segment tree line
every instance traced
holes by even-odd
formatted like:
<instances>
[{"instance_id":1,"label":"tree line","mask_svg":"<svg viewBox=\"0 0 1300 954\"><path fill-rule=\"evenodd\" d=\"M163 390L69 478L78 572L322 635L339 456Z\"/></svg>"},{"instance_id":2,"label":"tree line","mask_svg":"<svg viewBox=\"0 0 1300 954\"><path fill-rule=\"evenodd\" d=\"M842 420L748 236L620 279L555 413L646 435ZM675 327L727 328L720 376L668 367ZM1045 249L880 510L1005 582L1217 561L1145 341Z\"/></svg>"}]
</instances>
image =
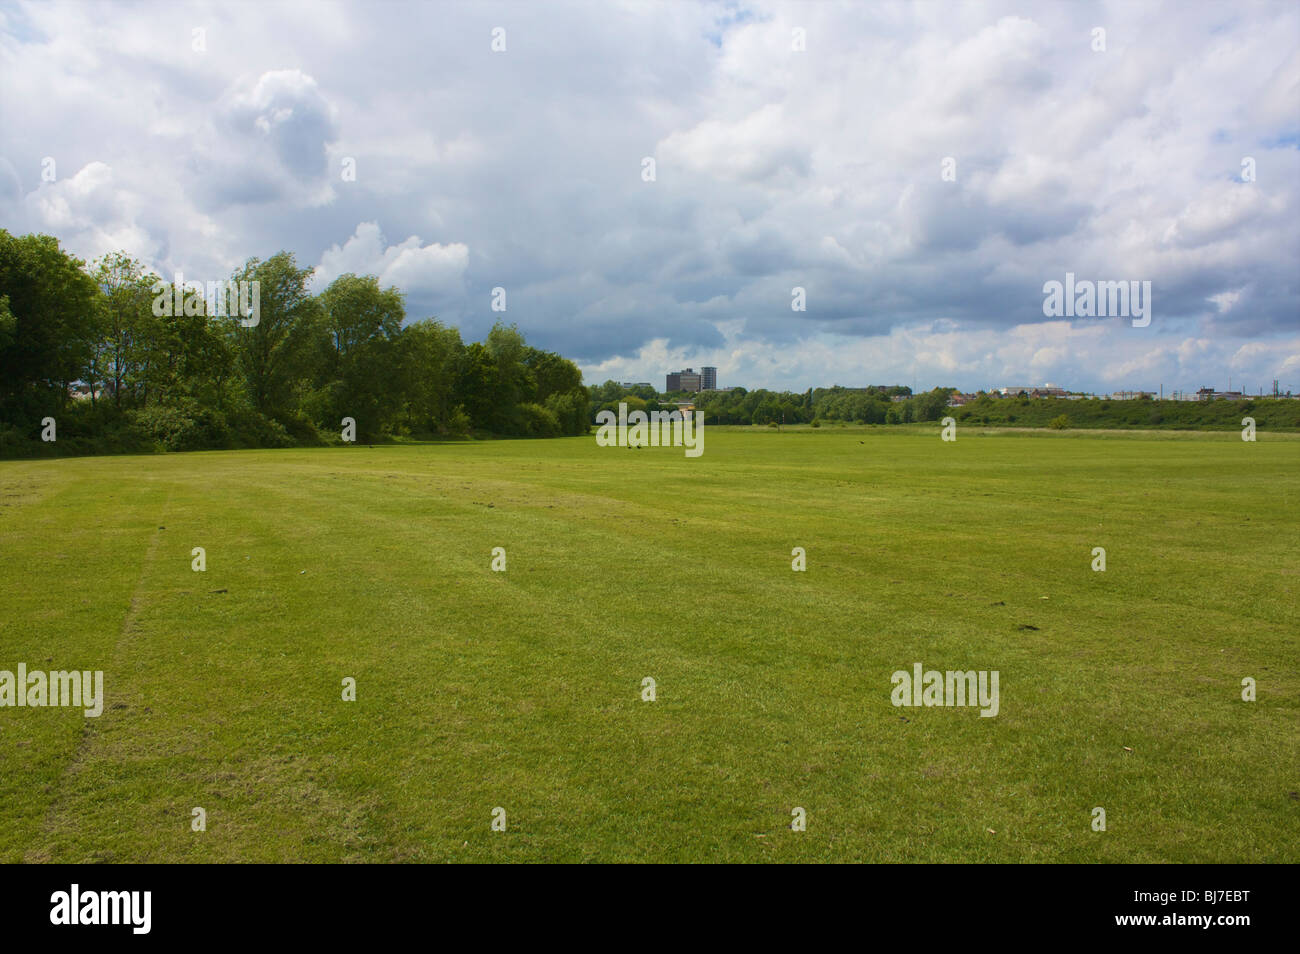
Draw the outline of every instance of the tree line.
<instances>
[{"instance_id":1,"label":"tree line","mask_svg":"<svg viewBox=\"0 0 1300 954\"><path fill-rule=\"evenodd\" d=\"M1009 399L981 391L963 407L948 406L955 388L937 388L918 394L901 385L860 388L814 388L802 393L735 388L728 391L657 394L651 386L627 388L613 381L589 388L591 415L627 402L629 410L674 410L676 401L690 401L704 413L706 424L756 425L807 424L814 426L849 424L892 425L940 421L949 415L960 423L1015 427L1092 428L1241 429L1243 416L1253 416L1258 426L1286 430L1300 430L1300 400L1259 397L1241 401L1218 400L1209 402L1144 399L1135 400L1031 398L1023 394Z\"/></svg>"},{"instance_id":2,"label":"tree line","mask_svg":"<svg viewBox=\"0 0 1300 954\"><path fill-rule=\"evenodd\" d=\"M914 396L909 387L899 385L862 388L814 388L801 393L772 391L761 389L751 391L738 387L726 391L680 392L659 395L649 386L626 388L613 381L589 388L591 416L604 409L616 410L620 402L628 403L629 410L673 410L676 401L690 401L703 412L707 424L754 425L849 423L892 424L940 420L944 415L952 389L940 388ZM895 395L904 399L895 402Z\"/></svg>"},{"instance_id":3,"label":"tree line","mask_svg":"<svg viewBox=\"0 0 1300 954\"><path fill-rule=\"evenodd\" d=\"M1243 417L1251 417L1259 427L1275 430L1300 430L1300 400L1263 397L1235 400L1192 401L1184 400L1164 400L1146 397L1130 400L1114 400L1097 397L1075 400L1059 398L1030 398L1025 394L1005 399L982 392L964 406L947 410L958 423L1018 427L1137 429L1241 430Z\"/></svg>"},{"instance_id":4,"label":"tree line","mask_svg":"<svg viewBox=\"0 0 1300 954\"><path fill-rule=\"evenodd\" d=\"M483 342L464 343L458 330L431 318L405 324L405 298L396 287L381 288L377 276L341 275L317 295L310 290L312 269L299 267L290 252L247 261L229 280L257 288L255 319L239 309L214 308L206 289L185 287L173 297L171 285L122 251L88 264L62 250L56 238L46 235L13 235L0 228L0 456L309 445L339 440L344 417L354 419L357 441L490 434L509 436L549 437L587 433L589 400L578 366L562 356L530 347L516 328L497 323ZM57 440L42 441L43 422L54 419Z\"/></svg>"}]
</instances>

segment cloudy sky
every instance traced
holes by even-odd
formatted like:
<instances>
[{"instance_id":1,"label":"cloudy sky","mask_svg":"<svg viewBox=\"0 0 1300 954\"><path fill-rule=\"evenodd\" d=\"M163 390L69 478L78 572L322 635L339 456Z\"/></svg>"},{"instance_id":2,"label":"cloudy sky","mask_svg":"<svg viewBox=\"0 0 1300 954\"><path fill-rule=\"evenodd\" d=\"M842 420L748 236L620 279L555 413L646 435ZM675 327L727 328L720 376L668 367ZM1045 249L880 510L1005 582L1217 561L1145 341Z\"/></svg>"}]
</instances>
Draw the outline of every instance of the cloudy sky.
<instances>
[{"instance_id":1,"label":"cloudy sky","mask_svg":"<svg viewBox=\"0 0 1300 954\"><path fill-rule=\"evenodd\" d=\"M0 227L51 233L84 259L122 248L164 275L217 281L245 259L289 249L322 286L341 272L373 273L406 292L410 319L436 315L477 339L498 319L516 323L532 343L576 359L589 380L655 381L679 366L717 365L720 383L781 388L888 383L975 388L1050 382L1082 390L1227 388L1300 387L1300 3L1049 3L280 3L264 3L0 3ZM1068 273L1093 281L1151 281L1152 321L1141 329L1125 318L1045 318L1043 285ZM495 287L505 288L506 313L491 310ZM793 288L805 289L806 311L792 311Z\"/></svg>"}]
</instances>

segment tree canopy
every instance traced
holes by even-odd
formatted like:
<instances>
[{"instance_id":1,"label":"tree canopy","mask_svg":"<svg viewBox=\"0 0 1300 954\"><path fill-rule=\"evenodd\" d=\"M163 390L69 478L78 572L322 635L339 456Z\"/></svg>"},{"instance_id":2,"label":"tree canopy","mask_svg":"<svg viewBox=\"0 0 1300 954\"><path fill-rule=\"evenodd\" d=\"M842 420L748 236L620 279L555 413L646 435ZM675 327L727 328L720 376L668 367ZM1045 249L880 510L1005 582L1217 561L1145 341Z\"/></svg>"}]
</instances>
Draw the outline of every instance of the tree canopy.
<instances>
[{"instance_id":1,"label":"tree canopy","mask_svg":"<svg viewBox=\"0 0 1300 954\"><path fill-rule=\"evenodd\" d=\"M356 440L489 434L546 437L586 433L588 396L576 365L560 355L530 347L515 325L496 324L483 343L463 343L459 331L431 317L407 323L403 293L371 275L342 274L316 295L311 288L312 273L287 252L249 260L230 276L231 288L256 286L256 317L217 305L200 287L182 289L178 308L171 285L124 252L111 253L89 265L67 253L51 235L15 236L0 229L0 454L273 446L320 443L340 439L343 418L355 420ZM54 417L59 425L56 447L41 447L39 435L44 417Z\"/></svg>"}]
</instances>

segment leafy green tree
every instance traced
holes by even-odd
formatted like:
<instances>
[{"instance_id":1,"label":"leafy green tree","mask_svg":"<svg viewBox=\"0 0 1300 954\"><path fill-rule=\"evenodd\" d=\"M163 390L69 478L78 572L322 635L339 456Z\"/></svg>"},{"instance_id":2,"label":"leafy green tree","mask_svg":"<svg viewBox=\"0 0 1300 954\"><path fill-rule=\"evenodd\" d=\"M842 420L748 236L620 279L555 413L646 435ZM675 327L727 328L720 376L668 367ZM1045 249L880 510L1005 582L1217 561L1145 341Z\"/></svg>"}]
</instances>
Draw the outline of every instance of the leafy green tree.
<instances>
[{"instance_id":1,"label":"leafy green tree","mask_svg":"<svg viewBox=\"0 0 1300 954\"><path fill-rule=\"evenodd\" d=\"M251 259L235 277L237 281L258 281L260 306L257 323L249 327L236 320L233 331L236 366L243 379L250 404L262 415L283 421L297 411L300 382L309 375L323 350L321 340L325 332L322 326L320 302L307 291L312 270L298 268L293 255L282 251L266 260Z\"/></svg>"},{"instance_id":2,"label":"leafy green tree","mask_svg":"<svg viewBox=\"0 0 1300 954\"><path fill-rule=\"evenodd\" d=\"M557 422L560 434L575 435L587 432L586 408L587 394L583 388L581 371L573 362L557 354L528 347L524 351L524 363L533 384L532 400L540 404L553 414Z\"/></svg>"},{"instance_id":3,"label":"leafy green tree","mask_svg":"<svg viewBox=\"0 0 1300 954\"><path fill-rule=\"evenodd\" d=\"M524 363L531 374L534 385L533 398L541 403L554 394L565 394L582 390L582 373L574 363L557 354L526 347L523 356Z\"/></svg>"},{"instance_id":4,"label":"leafy green tree","mask_svg":"<svg viewBox=\"0 0 1300 954\"><path fill-rule=\"evenodd\" d=\"M56 238L46 235L15 236L0 228L0 297L8 301L0 320L0 413L6 420L30 427L44 415L67 407L70 385L89 375L95 335L95 283L83 270L84 262L62 251Z\"/></svg>"},{"instance_id":5,"label":"leafy green tree","mask_svg":"<svg viewBox=\"0 0 1300 954\"><path fill-rule=\"evenodd\" d=\"M220 409L226 408L228 392L235 371L234 331L238 326L235 317L208 315L204 304L200 301L176 314L155 318L152 355L150 360L151 402L166 402L183 398Z\"/></svg>"},{"instance_id":6,"label":"leafy green tree","mask_svg":"<svg viewBox=\"0 0 1300 954\"><path fill-rule=\"evenodd\" d=\"M402 293L393 287L381 290L376 276L361 277L350 273L338 276L320 296L321 323L325 333L316 341L323 351L317 366L318 395L316 424L326 429L336 428L344 416L355 418L359 439L371 440L385 432L401 405L403 396L392 380L392 369L398 364L398 342L405 313Z\"/></svg>"},{"instance_id":7,"label":"leafy green tree","mask_svg":"<svg viewBox=\"0 0 1300 954\"><path fill-rule=\"evenodd\" d=\"M116 409L142 404L146 387L145 372L149 362L153 333L157 324L153 312L155 276L145 271L141 263L122 252L114 252L97 259L92 276L99 290L95 312L95 335L86 383L91 386L92 404L101 387ZM171 286L165 286L164 293L171 295Z\"/></svg>"},{"instance_id":8,"label":"leafy green tree","mask_svg":"<svg viewBox=\"0 0 1300 954\"><path fill-rule=\"evenodd\" d=\"M947 403L952 393L952 388L936 388L912 399L909 403L913 405L913 416L914 420L923 422L940 420L947 411Z\"/></svg>"},{"instance_id":9,"label":"leafy green tree","mask_svg":"<svg viewBox=\"0 0 1300 954\"><path fill-rule=\"evenodd\" d=\"M499 365L485 344L475 342L463 350L457 371L457 393L473 427L492 430L497 421L499 386Z\"/></svg>"},{"instance_id":10,"label":"leafy green tree","mask_svg":"<svg viewBox=\"0 0 1300 954\"><path fill-rule=\"evenodd\" d=\"M523 336L514 324L507 326L499 322L491 328L486 341L486 348L497 366L497 386L488 415L487 428L502 434L523 433L525 428L519 407L533 394L536 384L531 372L524 362L527 349Z\"/></svg>"},{"instance_id":11,"label":"leafy green tree","mask_svg":"<svg viewBox=\"0 0 1300 954\"><path fill-rule=\"evenodd\" d=\"M601 409L607 408L616 410L620 400L626 401L633 397L639 398L648 410L674 409L675 405L659 403L662 396L669 401L668 395L661 395L651 386L635 386L628 388L616 381L608 380L602 384L591 386L588 390L589 422L594 422L595 416ZM570 433L586 433L585 429ZM703 399L709 395L700 395ZM573 370L577 372L576 365Z\"/></svg>"},{"instance_id":12,"label":"leafy green tree","mask_svg":"<svg viewBox=\"0 0 1300 954\"><path fill-rule=\"evenodd\" d=\"M0 355L7 348L11 347L16 339L17 331L17 320L9 308L8 295L0 296Z\"/></svg>"},{"instance_id":13,"label":"leafy green tree","mask_svg":"<svg viewBox=\"0 0 1300 954\"><path fill-rule=\"evenodd\" d=\"M457 390L457 379L464 349L459 330L445 326L433 318L410 324L404 329L400 341L399 378L401 391L405 400L405 419L408 429L423 433L455 433L463 429L459 424L456 413L461 400Z\"/></svg>"},{"instance_id":14,"label":"leafy green tree","mask_svg":"<svg viewBox=\"0 0 1300 954\"><path fill-rule=\"evenodd\" d=\"M581 390L574 390L566 392L554 392L545 399L545 407L553 413L559 423L562 433L568 435L579 435L588 433L589 427L587 416L587 402Z\"/></svg>"}]
</instances>

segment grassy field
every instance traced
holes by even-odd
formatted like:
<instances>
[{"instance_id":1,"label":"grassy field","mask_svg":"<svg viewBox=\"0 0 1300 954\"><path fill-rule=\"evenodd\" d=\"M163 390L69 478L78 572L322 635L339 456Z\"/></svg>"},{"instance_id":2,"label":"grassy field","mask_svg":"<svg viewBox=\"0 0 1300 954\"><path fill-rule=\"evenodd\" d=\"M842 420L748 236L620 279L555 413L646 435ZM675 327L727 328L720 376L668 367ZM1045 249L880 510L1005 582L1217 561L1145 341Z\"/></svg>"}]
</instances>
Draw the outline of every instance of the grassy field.
<instances>
[{"instance_id":1,"label":"grassy field","mask_svg":"<svg viewBox=\"0 0 1300 954\"><path fill-rule=\"evenodd\" d=\"M597 448L594 438L0 462L0 669L103 669L107 703L98 720L71 708L0 708L0 861L753 861L1300 862L1300 442L1295 435L1175 434L985 433L969 428L948 444L930 429L708 430L704 456L688 460L680 449ZM1000 671L1000 714L983 719L976 708L894 708L890 673L927 667ZM791 571L791 548L806 548L807 572ZM1258 680L1258 701L1242 701L1242 678ZM506 548L507 571L490 570L492 548ZM206 548L207 572L191 570L191 549ZM792 808L806 809L807 831L790 830ZM191 831L192 808L206 809L207 831ZM641 701L644 677L657 680L657 701ZM1090 570L1096 546L1107 549L1107 571ZM356 702L341 700L343 678L356 678ZM1092 831L1093 807L1106 809L1107 831ZM490 830L496 806L506 809L507 831Z\"/></svg>"}]
</instances>

